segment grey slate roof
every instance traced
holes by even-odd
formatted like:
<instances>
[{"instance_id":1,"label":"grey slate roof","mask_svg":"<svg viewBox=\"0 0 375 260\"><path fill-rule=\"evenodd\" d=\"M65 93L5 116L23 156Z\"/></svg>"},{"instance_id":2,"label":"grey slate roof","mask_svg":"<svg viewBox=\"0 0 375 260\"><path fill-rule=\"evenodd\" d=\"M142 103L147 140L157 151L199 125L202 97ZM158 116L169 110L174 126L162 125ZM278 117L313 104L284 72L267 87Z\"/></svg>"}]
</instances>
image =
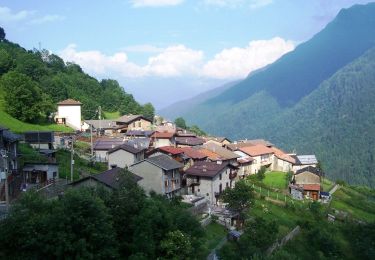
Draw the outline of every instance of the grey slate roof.
<instances>
[{"instance_id":1,"label":"grey slate roof","mask_svg":"<svg viewBox=\"0 0 375 260\"><path fill-rule=\"evenodd\" d=\"M90 125L95 129L114 129L117 125L115 121L111 120L85 120L86 123Z\"/></svg>"},{"instance_id":2,"label":"grey slate roof","mask_svg":"<svg viewBox=\"0 0 375 260\"><path fill-rule=\"evenodd\" d=\"M198 137L177 137L175 138L176 144L185 145L193 146L202 145L204 142L204 140Z\"/></svg>"},{"instance_id":3,"label":"grey slate roof","mask_svg":"<svg viewBox=\"0 0 375 260\"><path fill-rule=\"evenodd\" d=\"M141 115L124 115L114 121L119 122L129 124L139 119L143 119L150 122L152 121L148 119Z\"/></svg>"},{"instance_id":4,"label":"grey slate roof","mask_svg":"<svg viewBox=\"0 0 375 260\"><path fill-rule=\"evenodd\" d=\"M128 130L125 135L128 136L138 136L149 137L156 131L151 131L135 130Z\"/></svg>"},{"instance_id":5,"label":"grey slate roof","mask_svg":"<svg viewBox=\"0 0 375 260\"><path fill-rule=\"evenodd\" d=\"M75 182L71 183L71 185L84 181L91 178L113 189L118 189L121 182L119 180L120 174L123 169L118 167L111 169L95 175L91 175ZM130 172L135 181L137 182L143 178L139 176L131 172Z\"/></svg>"},{"instance_id":6,"label":"grey slate roof","mask_svg":"<svg viewBox=\"0 0 375 260\"><path fill-rule=\"evenodd\" d=\"M128 144L133 145L135 144L138 145L139 148L147 149L149 148L151 139L146 137L144 138L138 138L132 139L127 141Z\"/></svg>"},{"instance_id":7,"label":"grey slate roof","mask_svg":"<svg viewBox=\"0 0 375 260\"><path fill-rule=\"evenodd\" d=\"M128 143L124 143L124 144L117 146L114 148L108 151L108 154L112 153L119 150L124 150L130 153L135 154L139 153L146 149L147 148L142 148L137 146L139 145L135 144L132 145Z\"/></svg>"},{"instance_id":8,"label":"grey slate roof","mask_svg":"<svg viewBox=\"0 0 375 260\"><path fill-rule=\"evenodd\" d=\"M305 172L309 172L317 175L320 176L324 173L322 172L318 169L318 168L310 166L306 167L305 167L296 171L295 175Z\"/></svg>"},{"instance_id":9,"label":"grey slate roof","mask_svg":"<svg viewBox=\"0 0 375 260\"><path fill-rule=\"evenodd\" d=\"M301 165L316 164L318 163L317 159L315 155L297 155L296 158L297 158L296 163L296 165Z\"/></svg>"},{"instance_id":10,"label":"grey slate roof","mask_svg":"<svg viewBox=\"0 0 375 260\"><path fill-rule=\"evenodd\" d=\"M165 170L169 170L178 169L184 166L184 165L176 161L167 155L162 154L160 155L159 155L147 158L143 161L146 161L155 165Z\"/></svg>"},{"instance_id":11,"label":"grey slate roof","mask_svg":"<svg viewBox=\"0 0 375 260\"><path fill-rule=\"evenodd\" d=\"M208 177L212 178L215 176L228 166L228 163L207 162L204 161L197 161L199 162L195 162L193 166L189 167L185 172L185 174L195 176Z\"/></svg>"},{"instance_id":12,"label":"grey slate roof","mask_svg":"<svg viewBox=\"0 0 375 260\"><path fill-rule=\"evenodd\" d=\"M20 135L15 134L12 132L6 129L4 129L3 132L3 136L5 140L12 143L13 142L15 142L21 139L22 139Z\"/></svg>"},{"instance_id":13,"label":"grey slate roof","mask_svg":"<svg viewBox=\"0 0 375 260\"><path fill-rule=\"evenodd\" d=\"M107 151L112 149L119 145L121 145L125 143L125 142L126 141L121 138L112 138L110 139L100 139L95 142L94 145L93 149L96 150L98 150Z\"/></svg>"},{"instance_id":14,"label":"grey slate roof","mask_svg":"<svg viewBox=\"0 0 375 260\"><path fill-rule=\"evenodd\" d=\"M222 157L228 160L235 159L240 157L241 156L229 150L218 145L214 143L207 143L203 145L203 147L215 153L220 155Z\"/></svg>"}]
</instances>

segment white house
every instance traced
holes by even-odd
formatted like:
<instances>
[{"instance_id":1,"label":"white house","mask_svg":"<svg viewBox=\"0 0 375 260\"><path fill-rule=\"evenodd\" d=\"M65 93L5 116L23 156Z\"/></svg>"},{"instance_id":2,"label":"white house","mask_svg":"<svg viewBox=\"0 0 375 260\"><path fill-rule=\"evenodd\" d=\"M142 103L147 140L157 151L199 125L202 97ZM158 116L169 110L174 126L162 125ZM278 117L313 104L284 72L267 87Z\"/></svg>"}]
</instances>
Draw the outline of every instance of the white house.
<instances>
[{"instance_id":1,"label":"white house","mask_svg":"<svg viewBox=\"0 0 375 260\"><path fill-rule=\"evenodd\" d=\"M258 144L260 145L257 145L245 147L240 148L239 150L246 154L250 156L254 159L252 163L252 167L251 170L253 171L252 174L258 172L262 166L266 167L267 169L272 170L272 164L274 161L274 151L270 148L264 145Z\"/></svg>"},{"instance_id":2,"label":"white house","mask_svg":"<svg viewBox=\"0 0 375 260\"><path fill-rule=\"evenodd\" d=\"M236 176L237 172L237 168L228 163L219 161L217 162L213 162L199 161L185 171L186 181L188 188L188 193L204 197L213 205L218 203L220 195L226 188L230 188L234 186L234 180Z\"/></svg>"},{"instance_id":3,"label":"white house","mask_svg":"<svg viewBox=\"0 0 375 260\"><path fill-rule=\"evenodd\" d=\"M64 124L74 129L75 130L81 130L81 109L82 103L78 101L72 99L68 99L58 103L58 109L57 114L55 118L56 123L60 124Z\"/></svg>"}]
</instances>

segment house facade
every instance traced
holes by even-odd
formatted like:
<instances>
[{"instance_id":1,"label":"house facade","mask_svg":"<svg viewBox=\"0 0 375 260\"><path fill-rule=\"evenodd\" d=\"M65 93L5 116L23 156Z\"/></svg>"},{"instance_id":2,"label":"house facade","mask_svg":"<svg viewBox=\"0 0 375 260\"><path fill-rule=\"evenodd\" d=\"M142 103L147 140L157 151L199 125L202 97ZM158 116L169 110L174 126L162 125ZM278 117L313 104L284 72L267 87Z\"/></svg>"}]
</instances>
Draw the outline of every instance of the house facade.
<instances>
[{"instance_id":1,"label":"house facade","mask_svg":"<svg viewBox=\"0 0 375 260\"><path fill-rule=\"evenodd\" d=\"M235 175L237 169L228 163L212 162L197 162L185 171L186 178L186 182L188 189L188 194L192 194L198 196L206 198L210 203L212 205L218 204L220 196L225 189L233 187L235 183L234 179Z\"/></svg>"},{"instance_id":2,"label":"house facade","mask_svg":"<svg viewBox=\"0 0 375 260\"><path fill-rule=\"evenodd\" d=\"M268 147L263 145L258 144L260 145L256 145L244 147L238 149L242 152L250 156L254 159L252 163L252 168L251 166L252 173L250 174L254 174L258 172L261 168L262 167L266 167L266 169L272 170L272 165L274 161L274 154L272 150Z\"/></svg>"},{"instance_id":3,"label":"house facade","mask_svg":"<svg viewBox=\"0 0 375 260\"><path fill-rule=\"evenodd\" d=\"M152 120L150 120L141 115L125 115L115 120L118 127L122 127L122 132L125 132L129 130L151 130L152 124Z\"/></svg>"},{"instance_id":4,"label":"house facade","mask_svg":"<svg viewBox=\"0 0 375 260\"><path fill-rule=\"evenodd\" d=\"M303 189L303 195L308 198L310 198L314 200L318 200L320 197L321 186L320 183L321 179L319 174L319 170L313 167L307 167L297 171L293 176L292 182L291 184L295 186L299 187Z\"/></svg>"},{"instance_id":5,"label":"house facade","mask_svg":"<svg viewBox=\"0 0 375 260\"><path fill-rule=\"evenodd\" d=\"M166 155L162 154L156 156L150 157L143 160L130 166L129 170L143 179L138 182L140 186L144 188L147 193L153 191L159 194L167 196L169 198L179 195L181 187L181 178L179 169L183 167L183 164L179 163L173 159Z\"/></svg>"},{"instance_id":6,"label":"house facade","mask_svg":"<svg viewBox=\"0 0 375 260\"><path fill-rule=\"evenodd\" d=\"M60 124L64 124L74 129L75 130L81 130L81 109L82 103L78 101L72 99L68 99L58 103L57 106L58 110L56 115L55 118L56 123Z\"/></svg>"},{"instance_id":7,"label":"house facade","mask_svg":"<svg viewBox=\"0 0 375 260\"><path fill-rule=\"evenodd\" d=\"M295 162L292 167L292 170L295 172L306 167L316 167L318 163L318 161L315 155L294 155L292 156L295 160Z\"/></svg>"},{"instance_id":8,"label":"house facade","mask_svg":"<svg viewBox=\"0 0 375 260\"><path fill-rule=\"evenodd\" d=\"M156 148L168 146L174 146L175 144L175 137L174 139L175 134L170 132L156 132L151 135L152 144L153 148Z\"/></svg>"},{"instance_id":9,"label":"house facade","mask_svg":"<svg viewBox=\"0 0 375 260\"><path fill-rule=\"evenodd\" d=\"M120 145L108 151L108 168L110 169L114 167L125 168L144 159L145 155L145 149L141 148L139 148L137 144L131 145L127 143Z\"/></svg>"}]
</instances>

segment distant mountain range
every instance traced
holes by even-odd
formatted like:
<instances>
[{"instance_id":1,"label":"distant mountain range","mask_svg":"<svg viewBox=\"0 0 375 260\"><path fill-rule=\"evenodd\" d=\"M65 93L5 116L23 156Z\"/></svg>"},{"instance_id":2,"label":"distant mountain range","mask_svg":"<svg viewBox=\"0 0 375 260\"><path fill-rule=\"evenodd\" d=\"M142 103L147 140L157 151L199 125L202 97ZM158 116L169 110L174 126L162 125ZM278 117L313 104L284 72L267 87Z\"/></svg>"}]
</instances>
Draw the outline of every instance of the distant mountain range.
<instances>
[{"instance_id":1,"label":"distant mountain range","mask_svg":"<svg viewBox=\"0 0 375 260\"><path fill-rule=\"evenodd\" d=\"M291 151L295 150L299 153L315 153L320 160L328 176L333 179L343 179L351 183L366 185L375 187L375 119L375 2L365 5L357 5L340 11L336 18L310 40L300 45L293 51L283 56L277 61L216 95L204 100L178 115L184 117L188 123L196 124L209 133L232 138L265 138Z\"/></svg>"}]
</instances>

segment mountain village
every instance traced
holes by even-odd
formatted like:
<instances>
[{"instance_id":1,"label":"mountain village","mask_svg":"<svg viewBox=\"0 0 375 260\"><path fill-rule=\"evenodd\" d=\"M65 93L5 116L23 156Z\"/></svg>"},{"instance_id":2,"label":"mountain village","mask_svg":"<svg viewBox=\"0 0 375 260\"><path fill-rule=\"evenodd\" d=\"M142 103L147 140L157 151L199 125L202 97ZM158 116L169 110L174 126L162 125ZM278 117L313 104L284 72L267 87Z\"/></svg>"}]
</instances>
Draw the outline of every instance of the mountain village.
<instances>
[{"instance_id":1,"label":"mountain village","mask_svg":"<svg viewBox=\"0 0 375 260\"><path fill-rule=\"evenodd\" d=\"M323 175L315 155L303 155L284 152L275 145L263 139L233 141L224 137L200 136L178 127L172 122L164 120L156 120L152 121L141 115L124 115L114 120L81 120L81 102L69 99L58 103L58 110L55 117L57 123L66 125L75 130L75 133L66 133L39 131L25 132L23 136L15 134L4 128L0 128L0 140L2 160L1 167L2 179L0 193L0 198L8 204L11 200L16 199L20 192L26 192L31 189L44 190L55 190L49 193L49 197L56 197L66 189L84 186L97 187L113 190L119 188L119 176L123 169L127 169L142 188L148 193L152 191L169 198L180 197L184 202L192 205L196 212L217 215L225 224L234 228L236 218L226 207L220 198L224 190L234 188L237 181L262 172L273 172L290 173L288 191L284 198L296 200L311 200L325 202L331 198L329 192L324 192L321 184ZM83 159L107 165L107 170L97 174L86 173L73 180L74 159L74 146L76 142L86 143L91 149L85 154L79 154ZM64 179L59 179L59 163L56 159L56 149L64 149L71 152L71 176ZM19 162L21 154L17 149L18 142L26 143L47 159L42 162Z\"/></svg>"}]
</instances>

